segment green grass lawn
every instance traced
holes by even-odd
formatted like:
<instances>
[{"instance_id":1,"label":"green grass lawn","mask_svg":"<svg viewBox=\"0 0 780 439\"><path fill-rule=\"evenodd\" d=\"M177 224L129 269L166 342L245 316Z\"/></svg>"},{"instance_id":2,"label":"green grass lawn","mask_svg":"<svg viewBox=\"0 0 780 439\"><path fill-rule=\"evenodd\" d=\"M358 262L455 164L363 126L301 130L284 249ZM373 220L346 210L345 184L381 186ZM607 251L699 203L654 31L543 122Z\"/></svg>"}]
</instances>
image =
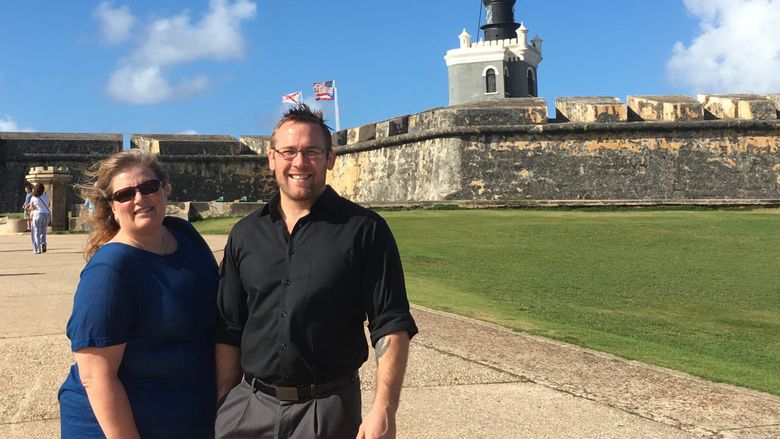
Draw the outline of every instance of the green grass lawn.
<instances>
[{"instance_id":1,"label":"green grass lawn","mask_svg":"<svg viewBox=\"0 0 780 439\"><path fill-rule=\"evenodd\" d=\"M404 263L410 300L414 303L481 319L516 329L691 373L702 377L780 394L780 283L777 279L780 237L780 210L763 209L755 210L624 210L610 211L513 210L381 211L394 231ZM217 232L210 221L197 226L207 233ZM223 220L220 230L225 231L234 220Z\"/></svg>"},{"instance_id":2,"label":"green grass lawn","mask_svg":"<svg viewBox=\"0 0 780 439\"><path fill-rule=\"evenodd\" d=\"M240 218L236 217L229 217L225 218L210 218L205 220L194 222L193 224L198 231L202 234L214 234L218 235L223 234L228 234L232 227Z\"/></svg>"}]
</instances>

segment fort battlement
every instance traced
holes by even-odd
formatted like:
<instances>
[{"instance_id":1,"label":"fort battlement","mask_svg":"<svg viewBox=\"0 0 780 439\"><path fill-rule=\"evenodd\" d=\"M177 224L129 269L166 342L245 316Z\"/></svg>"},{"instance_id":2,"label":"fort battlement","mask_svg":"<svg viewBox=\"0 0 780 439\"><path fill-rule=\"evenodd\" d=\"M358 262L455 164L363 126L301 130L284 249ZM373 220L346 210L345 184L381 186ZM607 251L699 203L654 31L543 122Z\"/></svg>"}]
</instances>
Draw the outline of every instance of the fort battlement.
<instances>
[{"instance_id":1,"label":"fort battlement","mask_svg":"<svg viewBox=\"0 0 780 439\"><path fill-rule=\"evenodd\" d=\"M591 203L594 199L630 203L654 201L723 204L727 199L760 204L780 199L780 95L736 95L666 96L629 96L625 102L615 97L561 97L555 100L555 115L551 118L543 98L514 98L437 108L343 130L332 134L338 159L328 181L341 193L362 203L414 203L456 201L512 204L521 201ZM224 136L141 134L131 136L131 147L144 148L158 155L171 174L173 187L170 201L263 200L276 190L267 165L268 136ZM0 211L17 211L23 198L22 184L31 168L64 166L70 170L73 184L83 180L83 171L122 147L121 134L0 133ZM72 193L67 203L76 204L81 201Z\"/></svg>"},{"instance_id":2,"label":"fort battlement","mask_svg":"<svg viewBox=\"0 0 780 439\"><path fill-rule=\"evenodd\" d=\"M36 166L30 169L30 174L40 174L60 172L67 172L69 168L62 166Z\"/></svg>"},{"instance_id":3,"label":"fort battlement","mask_svg":"<svg viewBox=\"0 0 780 439\"><path fill-rule=\"evenodd\" d=\"M492 40L484 40L471 43L465 47L475 48L488 47L526 47L530 49L536 49L538 52L541 48L537 46L539 40L533 40L530 42L522 41L517 38L510 38L512 39Z\"/></svg>"}]
</instances>

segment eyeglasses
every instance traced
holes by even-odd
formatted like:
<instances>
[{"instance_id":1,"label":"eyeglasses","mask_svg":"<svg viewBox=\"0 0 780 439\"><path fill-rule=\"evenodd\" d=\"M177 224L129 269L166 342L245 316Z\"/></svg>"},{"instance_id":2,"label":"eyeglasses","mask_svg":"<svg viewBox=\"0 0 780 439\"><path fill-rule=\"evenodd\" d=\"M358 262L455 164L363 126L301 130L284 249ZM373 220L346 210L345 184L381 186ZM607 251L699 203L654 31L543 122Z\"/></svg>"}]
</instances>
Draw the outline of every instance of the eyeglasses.
<instances>
[{"instance_id":1,"label":"eyeglasses","mask_svg":"<svg viewBox=\"0 0 780 439\"><path fill-rule=\"evenodd\" d=\"M148 195L157 192L162 186L162 182L157 179L151 179L133 187L127 187L113 193L111 200L123 203L134 199L136 192L139 192L143 195Z\"/></svg>"},{"instance_id":2,"label":"eyeglasses","mask_svg":"<svg viewBox=\"0 0 780 439\"><path fill-rule=\"evenodd\" d=\"M280 157L284 160L289 161L293 160L300 152L305 159L314 160L322 158L326 154L325 150L317 148L313 148L297 149L293 148L275 149L274 147L274 152Z\"/></svg>"}]
</instances>

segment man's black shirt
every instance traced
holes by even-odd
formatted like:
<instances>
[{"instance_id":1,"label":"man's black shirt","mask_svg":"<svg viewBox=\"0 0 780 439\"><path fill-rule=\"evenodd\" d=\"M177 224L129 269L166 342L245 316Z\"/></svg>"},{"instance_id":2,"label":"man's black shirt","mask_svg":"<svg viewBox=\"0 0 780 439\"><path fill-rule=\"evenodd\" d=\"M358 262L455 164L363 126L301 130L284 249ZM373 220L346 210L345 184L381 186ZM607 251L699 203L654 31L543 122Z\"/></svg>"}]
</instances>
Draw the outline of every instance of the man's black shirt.
<instances>
[{"instance_id":1,"label":"man's black shirt","mask_svg":"<svg viewBox=\"0 0 780 439\"><path fill-rule=\"evenodd\" d=\"M389 333L407 331L411 338L418 331L409 310L400 258L395 241L385 221L377 214L341 197L328 186L311 207L310 214L300 219L290 235L278 211L279 199L278 194L263 208L245 217L234 226L225 248L223 271L218 297L219 315L216 342L240 346L242 369L267 383L286 386L322 383L346 375L357 369L367 360L368 351L362 322L368 317L372 345Z\"/></svg>"}]
</instances>

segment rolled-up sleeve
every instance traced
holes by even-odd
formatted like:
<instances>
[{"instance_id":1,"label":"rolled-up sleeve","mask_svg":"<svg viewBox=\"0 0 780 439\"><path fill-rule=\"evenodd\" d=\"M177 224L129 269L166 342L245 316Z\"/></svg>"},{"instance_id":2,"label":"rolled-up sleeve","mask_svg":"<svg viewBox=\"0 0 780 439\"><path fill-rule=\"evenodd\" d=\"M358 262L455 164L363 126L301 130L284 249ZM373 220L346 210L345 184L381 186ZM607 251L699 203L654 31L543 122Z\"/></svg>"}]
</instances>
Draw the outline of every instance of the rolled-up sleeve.
<instances>
[{"instance_id":1,"label":"rolled-up sleeve","mask_svg":"<svg viewBox=\"0 0 780 439\"><path fill-rule=\"evenodd\" d=\"M243 331L247 318L248 312L246 302L247 295L241 280L237 251L233 234L231 233L226 244L221 272L221 277L217 299L218 314L215 331L215 342L236 346L240 346Z\"/></svg>"},{"instance_id":2,"label":"rolled-up sleeve","mask_svg":"<svg viewBox=\"0 0 780 439\"><path fill-rule=\"evenodd\" d=\"M364 232L363 239L365 261L362 287L364 301L363 305L368 317L372 347L385 335L396 332L407 331L410 339L419 331L409 310L409 304L406 291L402 265L399 252L393 235L385 221L380 217L368 225Z\"/></svg>"}]
</instances>

